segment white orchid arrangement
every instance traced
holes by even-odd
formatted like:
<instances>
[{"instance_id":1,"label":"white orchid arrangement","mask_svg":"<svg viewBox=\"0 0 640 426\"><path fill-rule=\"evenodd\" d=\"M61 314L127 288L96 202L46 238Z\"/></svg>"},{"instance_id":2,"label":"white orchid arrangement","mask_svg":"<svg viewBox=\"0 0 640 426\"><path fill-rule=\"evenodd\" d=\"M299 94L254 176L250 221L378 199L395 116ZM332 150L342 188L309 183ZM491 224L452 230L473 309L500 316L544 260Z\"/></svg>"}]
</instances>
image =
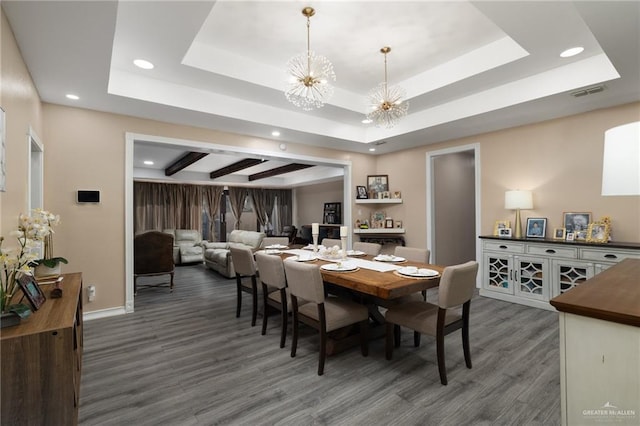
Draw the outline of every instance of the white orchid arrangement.
<instances>
[{"instance_id":1,"label":"white orchid arrangement","mask_svg":"<svg viewBox=\"0 0 640 426\"><path fill-rule=\"evenodd\" d=\"M24 274L33 275L33 266L38 263L38 250L42 242L46 242L53 232L52 227L60 222L60 217L41 209L33 209L31 215L19 214L18 219L18 230L12 231L9 235L16 238L19 246L8 249L1 248L5 238L0 236L0 311L5 311L17 289L17 278ZM68 262L64 258L64 263Z\"/></svg>"},{"instance_id":2,"label":"white orchid arrangement","mask_svg":"<svg viewBox=\"0 0 640 426\"><path fill-rule=\"evenodd\" d=\"M324 257L329 258L337 258L341 257L342 253L342 252L341 248L337 245L332 246L334 247L328 247L323 250L320 254Z\"/></svg>"}]
</instances>

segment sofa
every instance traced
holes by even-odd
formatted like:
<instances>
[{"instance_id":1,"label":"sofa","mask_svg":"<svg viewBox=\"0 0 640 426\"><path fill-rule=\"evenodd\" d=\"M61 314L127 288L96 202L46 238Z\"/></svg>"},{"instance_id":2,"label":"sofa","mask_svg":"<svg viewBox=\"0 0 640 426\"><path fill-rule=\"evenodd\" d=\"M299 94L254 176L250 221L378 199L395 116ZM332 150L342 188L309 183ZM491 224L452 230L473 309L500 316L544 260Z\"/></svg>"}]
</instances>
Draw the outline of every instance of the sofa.
<instances>
[{"instance_id":1,"label":"sofa","mask_svg":"<svg viewBox=\"0 0 640 426\"><path fill-rule=\"evenodd\" d=\"M203 256L204 252L201 235L199 231L190 229L164 229L163 232L173 236L173 258L176 265L181 264L198 262L202 262L204 258Z\"/></svg>"},{"instance_id":2,"label":"sofa","mask_svg":"<svg viewBox=\"0 0 640 426\"><path fill-rule=\"evenodd\" d=\"M204 262L207 267L218 272L222 275L229 278L235 277L235 272L232 261L229 248L233 246L242 247L248 247L255 252L260 248L263 240L267 235L262 232L239 230L233 230L229 235L228 242L204 242Z\"/></svg>"}]
</instances>

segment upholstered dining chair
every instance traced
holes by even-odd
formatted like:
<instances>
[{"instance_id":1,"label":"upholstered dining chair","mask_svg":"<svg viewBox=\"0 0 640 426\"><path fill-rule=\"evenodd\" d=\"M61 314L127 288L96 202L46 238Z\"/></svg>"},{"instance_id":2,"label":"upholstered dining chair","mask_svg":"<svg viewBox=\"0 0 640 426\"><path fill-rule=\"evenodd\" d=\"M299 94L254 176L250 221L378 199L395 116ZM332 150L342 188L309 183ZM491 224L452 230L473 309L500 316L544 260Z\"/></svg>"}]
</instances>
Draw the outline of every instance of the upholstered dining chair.
<instances>
[{"instance_id":1,"label":"upholstered dining chair","mask_svg":"<svg viewBox=\"0 0 640 426\"><path fill-rule=\"evenodd\" d=\"M465 361L467 368L472 368L469 343L469 322L470 302L474 293L478 268L478 262L470 261L463 264L447 267L443 270L439 286L439 300L437 305L422 301L412 301L389 308L385 314L386 324L386 359L392 359L393 347L400 347L400 327L404 326L418 332L436 337L436 347L438 366L441 383L447 385L445 358L444 336L460 329L462 330L462 342ZM462 313L452 310L462 306Z\"/></svg>"},{"instance_id":2,"label":"upholstered dining chair","mask_svg":"<svg viewBox=\"0 0 640 426\"><path fill-rule=\"evenodd\" d=\"M263 248L273 245L277 245L288 246L289 242L289 241L288 237L264 237L261 246Z\"/></svg>"},{"instance_id":3,"label":"upholstered dining chair","mask_svg":"<svg viewBox=\"0 0 640 426\"><path fill-rule=\"evenodd\" d=\"M254 259L253 251L248 247L237 247L231 246L230 251L231 255L236 277L237 293L237 302L236 317L240 316L242 300L242 291L251 294L252 298L252 317L251 326L255 326L257 317L257 305L258 301L257 282L257 271ZM244 278L250 278L250 285L245 282Z\"/></svg>"},{"instance_id":4,"label":"upholstered dining chair","mask_svg":"<svg viewBox=\"0 0 640 426\"><path fill-rule=\"evenodd\" d=\"M396 246L394 250L394 256L402 257L410 261L423 263L428 264L430 259L430 250L428 249L410 247L402 246Z\"/></svg>"},{"instance_id":5,"label":"upholstered dining chair","mask_svg":"<svg viewBox=\"0 0 640 426\"><path fill-rule=\"evenodd\" d=\"M262 284L263 298L263 312L262 335L266 334L268 311L269 307L274 308L281 313L281 332L280 347L283 348L285 344L288 322L288 315L291 311L290 297L287 285L283 261L281 257L276 255L270 255L263 252L257 252L255 255L256 264L260 273L260 280Z\"/></svg>"},{"instance_id":6,"label":"upholstered dining chair","mask_svg":"<svg viewBox=\"0 0 640 426\"><path fill-rule=\"evenodd\" d=\"M365 242L358 241L353 243L353 250L365 252L367 255L376 256L380 254L381 249L381 245L377 243L373 243Z\"/></svg>"},{"instance_id":7,"label":"upholstered dining chair","mask_svg":"<svg viewBox=\"0 0 640 426\"><path fill-rule=\"evenodd\" d=\"M363 356L368 356L368 329L369 315L367 307L349 300L331 296L325 297L323 282L319 267L316 265L293 261L284 261L286 276L291 295L293 318L293 334L291 352L291 358L296 356L299 322L302 322L318 330L320 339L318 375L323 375L326 356L326 345L329 332L354 324L359 324L361 351ZM308 302L301 306L302 301Z\"/></svg>"},{"instance_id":8,"label":"upholstered dining chair","mask_svg":"<svg viewBox=\"0 0 640 426\"><path fill-rule=\"evenodd\" d=\"M329 248L336 246L340 247L341 248L342 247L342 243L340 239L324 238L321 243L324 247Z\"/></svg>"}]
</instances>

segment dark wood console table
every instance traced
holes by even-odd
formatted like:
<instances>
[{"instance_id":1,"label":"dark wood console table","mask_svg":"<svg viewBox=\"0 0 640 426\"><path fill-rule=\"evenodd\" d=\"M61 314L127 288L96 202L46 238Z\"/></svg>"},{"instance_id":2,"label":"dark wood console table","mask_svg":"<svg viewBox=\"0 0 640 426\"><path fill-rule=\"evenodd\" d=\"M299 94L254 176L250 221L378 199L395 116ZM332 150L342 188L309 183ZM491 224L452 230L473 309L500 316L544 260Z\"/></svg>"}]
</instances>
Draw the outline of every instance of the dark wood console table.
<instances>
[{"instance_id":1,"label":"dark wood console table","mask_svg":"<svg viewBox=\"0 0 640 426\"><path fill-rule=\"evenodd\" d=\"M62 286L64 297L56 299L49 298L52 285L41 286L47 299L40 309L16 326L4 328L0 331L1 371L1 414L0 423L4 425L76 425L78 421L78 410L83 344L82 279L81 273L64 274Z\"/></svg>"}]
</instances>

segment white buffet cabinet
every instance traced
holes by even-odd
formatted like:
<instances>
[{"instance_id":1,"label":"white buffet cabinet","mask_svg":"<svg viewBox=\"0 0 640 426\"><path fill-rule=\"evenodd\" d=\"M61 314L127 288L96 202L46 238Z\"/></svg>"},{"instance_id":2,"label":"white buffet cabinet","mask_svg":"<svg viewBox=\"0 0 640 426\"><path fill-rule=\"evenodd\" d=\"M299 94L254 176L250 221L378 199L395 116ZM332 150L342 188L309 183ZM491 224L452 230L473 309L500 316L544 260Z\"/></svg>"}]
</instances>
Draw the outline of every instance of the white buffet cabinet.
<instances>
[{"instance_id":1,"label":"white buffet cabinet","mask_svg":"<svg viewBox=\"0 0 640 426\"><path fill-rule=\"evenodd\" d=\"M555 310L549 303L550 299L563 293L608 268L627 258L640 259L640 243L613 243L603 244L580 242L570 242L546 239L505 238L493 236L481 236L482 242L482 284L480 295L549 310Z\"/></svg>"}]
</instances>

